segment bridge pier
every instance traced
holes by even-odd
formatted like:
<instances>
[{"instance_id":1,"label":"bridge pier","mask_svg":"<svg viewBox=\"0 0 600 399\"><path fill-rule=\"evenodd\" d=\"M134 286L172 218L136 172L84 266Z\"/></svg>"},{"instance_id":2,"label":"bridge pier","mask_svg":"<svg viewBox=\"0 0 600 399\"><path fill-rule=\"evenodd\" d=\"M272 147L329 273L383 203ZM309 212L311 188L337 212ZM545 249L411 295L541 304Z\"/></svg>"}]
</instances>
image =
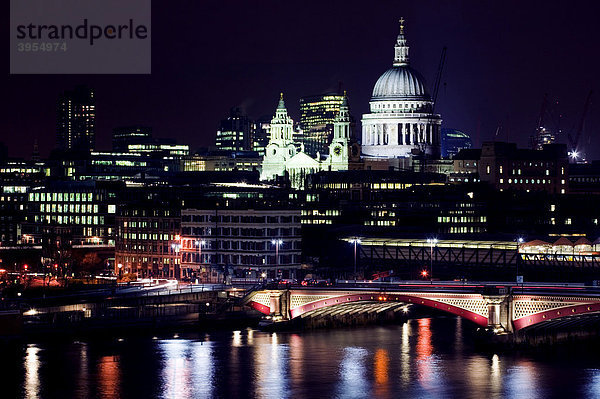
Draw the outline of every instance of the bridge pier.
<instances>
[{"instance_id":1,"label":"bridge pier","mask_svg":"<svg viewBox=\"0 0 600 399\"><path fill-rule=\"evenodd\" d=\"M276 291L270 291L270 314L271 316L280 318L284 320L290 320L290 290L284 290L280 291L278 290Z\"/></svg>"},{"instance_id":2,"label":"bridge pier","mask_svg":"<svg viewBox=\"0 0 600 399\"><path fill-rule=\"evenodd\" d=\"M508 288L503 287L501 288L497 288L493 294L483 295L483 297L486 302L488 309L488 327L493 328L495 333L500 333L504 332L508 333L512 333L514 329L512 322L512 297L509 293Z\"/></svg>"}]
</instances>

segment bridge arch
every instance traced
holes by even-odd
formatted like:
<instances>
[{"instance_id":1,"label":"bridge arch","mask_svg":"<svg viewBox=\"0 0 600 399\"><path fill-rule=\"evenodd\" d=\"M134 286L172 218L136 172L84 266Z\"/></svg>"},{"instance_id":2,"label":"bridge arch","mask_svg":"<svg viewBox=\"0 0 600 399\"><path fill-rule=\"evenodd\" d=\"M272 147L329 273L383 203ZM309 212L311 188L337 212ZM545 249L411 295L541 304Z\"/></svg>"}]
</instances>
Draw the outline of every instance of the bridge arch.
<instances>
[{"instance_id":1,"label":"bridge arch","mask_svg":"<svg viewBox=\"0 0 600 399\"><path fill-rule=\"evenodd\" d=\"M554 308L525 316L513 320L514 331L516 331L555 319L560 319L587 314L600 312L600 302L596 303L592 303L576 304Z\"/></svg>"},{"instance_id":2,"label":"bridge arch","mask_svg":"<svg viewBox=\"0 0 600 399\"><path fill-rule=\"evenodd\" d=\"M471 321L480 326L488 326L487 306L481 295L475 295L465 296L466 300L474 300L479 302L478 306L473 306L469 309L451 304L442 300L437 300L433 298L426 298L422 296L403 293L362 292L337 294L336 295L300 304L289 309L289 317L292 319L299 317L306 313L327 307L332 307L340 304L358 302L372 303L373 301L386 302L400 302L408 304L414 304L427 307L456 315ZM247 305L264 314L270 314L272 310L264 301L255 301L251 299Z\"/></svg>"}]
</instances>

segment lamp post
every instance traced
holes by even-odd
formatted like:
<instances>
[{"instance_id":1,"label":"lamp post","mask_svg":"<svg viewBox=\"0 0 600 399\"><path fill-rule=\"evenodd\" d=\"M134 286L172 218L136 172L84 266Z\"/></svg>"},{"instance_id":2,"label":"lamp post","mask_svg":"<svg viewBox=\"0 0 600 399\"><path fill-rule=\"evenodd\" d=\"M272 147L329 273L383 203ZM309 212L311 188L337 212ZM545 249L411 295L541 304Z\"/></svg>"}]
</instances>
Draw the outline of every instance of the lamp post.
<instances>
[{"instance_id":1,"label":"lamp post","mask_svg":"<svg viewBox=\"0 0 600 399\"><path fill-rule=\"evenodd\" d=\"M276 239L272 240L272 244L275 246L276 257L275 255L276 271L278 278L279 276L279 269L278 271L279 263L279 248L283 243L284 242L280 239Z\"/></svg>"},{"instance_id":2,"label":"lamp post","mask_svg":"<svg viewBox=\"0 0 600 399\"><path fill-rule=\"evenodd\" d=\"M519 283L523 284L523 281L522 276L519 275L519 270L520 256L519 252L520 248L520 245L524 242L524 238L523 237L519 237L515 240L517 241L516 252L516 260L515 258L516 264L516 282L518 286Z\"/></svg>"},{"instance_id":3,"label":"lamp post","mask_svg":"<svg viewBox=\"0 0 600 399\"><path fill-rule=\"evenodd\" d=\"M175 235L176 242L171 244L172 249L175 254L175 261L178 257L179 259L179 254L181 247L181 240L179 235ZM181 279L181 259L179 262L180 267L179 268L179 279ZM175 262L175 264L173 268L173 277L175 277L175 268L177 264L177 262Z\"/></svg>"},{"instance_id":4,"label":"lamp post","mask_svg":"<svg viewBox=\"0 0 600 399\"><path fill-rule=\"evenodd\" d=\"M349 242L353 244L354 248L354 277L356 283L357 275L357 245L361 243L361 240L357 237L354 238L349 240Z\"/></svg>"},{"instance_id":5,"label":"lamp post","mask_svg":"<svg viewBox=\"0 0 600 399\"><path fill-rule=\"evenodd\" d=\"M202 267L202 248L205 244L206 243L205 240L197 240L196 239L195 244L198 249L198 259L199 269L203 268Z\"/></svg>"},{"instance_id":6,"label":"lamp post","mask_svg":"<svg viewBox=\"0 0 600 399\"><path fill-rule=\"evenodd\" d=\"M430 279L432 285L433 283L433 246L438 242L437 238L429 238L431 239L427 239L427 241L430 245Z\"/></svg>"}]
</instances>

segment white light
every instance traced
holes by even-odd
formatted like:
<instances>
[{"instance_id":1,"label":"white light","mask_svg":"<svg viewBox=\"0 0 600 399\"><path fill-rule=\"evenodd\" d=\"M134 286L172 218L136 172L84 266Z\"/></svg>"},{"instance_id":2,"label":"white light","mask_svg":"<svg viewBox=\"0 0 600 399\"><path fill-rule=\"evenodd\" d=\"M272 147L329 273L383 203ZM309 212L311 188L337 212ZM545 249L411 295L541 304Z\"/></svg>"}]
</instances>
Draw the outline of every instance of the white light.
<instances>
[{"instance_id":1,"label":"white light","mask_svg":"<svg viewBox=\"0 0 600 399\"><path fill-rule=\"evenodd\" d=\"M519 243L523 243L524 241L525 240L521 237L519 237L518 240Z\"/></svg>"},{"instance_id":2,"label":"white light","mask_svg":"<svg viewBox=\"0 0 600 399\"><path fill-rule=\"evenodd\" d=\"M29 310L23 313L24 316L31 316L35 315L39 313L37 310L32 308L32 309Z\"/></svg>"}]
</instances>

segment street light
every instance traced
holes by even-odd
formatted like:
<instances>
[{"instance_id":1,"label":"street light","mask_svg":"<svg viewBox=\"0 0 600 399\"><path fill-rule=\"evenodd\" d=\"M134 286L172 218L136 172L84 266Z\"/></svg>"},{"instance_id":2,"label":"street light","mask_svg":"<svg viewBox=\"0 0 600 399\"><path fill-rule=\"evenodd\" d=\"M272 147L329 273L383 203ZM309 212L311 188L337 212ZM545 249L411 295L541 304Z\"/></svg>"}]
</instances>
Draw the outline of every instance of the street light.
<instances>
[{"instance_id":1,"label":"street light","mask_svg":"<svg viewBox=\"0 0 600 399\"><path fill-rule=\"evenodd\" d=\"M361 242L360 238L356 237L348 241L354 245L354 276L356 282L357 274L357 245L360 244L361 244Z\"/></svg>"},{"instance_id":2,"label":"street light","mask_svg":"<svg viewBox=\"0 0 600 399\"><path fill-rule=\"evenodd\" d=\"M436 238L429 238L431 239L427 239L427 241L430 245L430 274L431 284L433 284L433 246L437 244L438 243L438 239Z\"/></svg>"},{"instance_id":3,"label":"street light","mask_svg":"<svg viewBox=\"0 0 600 399\"><path fill-rule=\"evenodd\" d=\"M516 270L516 282L518 286L519 282L523 283L522 275L521 277L519 274L519 270L520 256L519 252L520 248L520 244L524 243L524 238L519 236L516 240L518 244L517 243L516 250Z\"/></svg>"},{"instance_id":4,"label":"street light","mask_svg":"<svg viewBox=\"0 0 600 399\"><path fill-rule=\"evenodd\" d=\"M206 241L204 240L197 240L196 239L195 244L198 249L198 260L199 268L202 269L202 247L205 245Z\"/></svg>"},{"instance_id":5,"label":"street light","mask_svg":"<svg viewBox=\"0 0 600 399\"><path fill-rule=\"evenodd\" d=\"M279 262L279 246L283 244L283 240L279 239L274 239L271 241L274 246L275 246L276 256L276 260L275 258L276 263L276 267L278 275L279 277L279 270L278 272Z\"/></svg>"}]
</instances>

